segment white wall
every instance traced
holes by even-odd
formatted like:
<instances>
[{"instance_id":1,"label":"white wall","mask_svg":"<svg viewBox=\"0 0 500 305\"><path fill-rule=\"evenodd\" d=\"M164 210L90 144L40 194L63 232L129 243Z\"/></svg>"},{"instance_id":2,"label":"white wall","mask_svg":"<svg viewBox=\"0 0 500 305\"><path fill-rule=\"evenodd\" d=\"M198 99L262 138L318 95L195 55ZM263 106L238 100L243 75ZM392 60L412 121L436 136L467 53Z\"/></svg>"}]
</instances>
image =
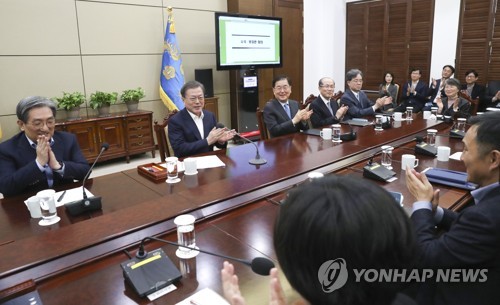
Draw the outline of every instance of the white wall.
<instances>
[{"instance_id":1,"label":"white wall","mask_svg":"<svg viewBox=\"0 0 500 305\"><path fill-rule=\"evenodd\" d=\"M317 94L317 81L323 76L332 76L336 82L336 91L344 90L345 70L346 28L346 2L357 2L362 0L306 0L304 4L304 89L303 96L307 96L312 93ZM435 0L434 27L431 61L431 77L440 78L442 67L447 64L455 65L455 58L457 43L460 4L459 0ZM333 20L331 16L336 16Z\"/></svg>"},{"instance_id":2,"label":"white wall","mask_svg":"<svg viewBox=\"0 0 500 305\"><path fill-rule=\"evenodd\" d=\"M440 79L441 77L442 66L449 64L455 67L456 52L458 35L458 31L460 12L460 1L454 0L435 0L434 25L433 45L431 59L430 78ZM465 80L463 75L456 76L461 81Z\"/></svg>"}]
</instances>

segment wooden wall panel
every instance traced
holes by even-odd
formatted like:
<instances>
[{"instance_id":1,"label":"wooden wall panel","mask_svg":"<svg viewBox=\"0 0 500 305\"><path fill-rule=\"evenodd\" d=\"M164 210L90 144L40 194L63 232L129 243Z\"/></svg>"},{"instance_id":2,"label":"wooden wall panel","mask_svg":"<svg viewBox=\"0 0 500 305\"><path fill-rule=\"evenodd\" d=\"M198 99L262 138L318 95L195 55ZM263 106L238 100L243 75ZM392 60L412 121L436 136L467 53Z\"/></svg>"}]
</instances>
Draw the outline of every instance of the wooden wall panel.
<instances>
[{"instance_id":1,"label":"wooden wall panel","mask_svg":"<svg viewBox=\"0 0 500 305\"><path fill-rule=\"evenodd\" d=\"M395 73L395 81L401 84L409 78L409 67L419 67L422 71L424 81L428 80L429 76L432 46L432 40L434 0L383 0L381 1L372 1L347 3L346 64L346 70L355 67L360 68L364 73L364 89L376 90L383 79L384 70Z\"/></svg>"}]
</instances>

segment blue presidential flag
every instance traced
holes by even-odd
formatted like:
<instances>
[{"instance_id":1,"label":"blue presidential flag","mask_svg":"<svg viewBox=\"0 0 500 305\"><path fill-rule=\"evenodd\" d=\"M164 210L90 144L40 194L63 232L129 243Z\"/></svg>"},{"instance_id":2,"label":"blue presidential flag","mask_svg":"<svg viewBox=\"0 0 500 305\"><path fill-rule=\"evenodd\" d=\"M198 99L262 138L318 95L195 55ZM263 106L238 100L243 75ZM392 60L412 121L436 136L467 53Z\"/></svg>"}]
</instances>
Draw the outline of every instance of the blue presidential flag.
<instances>
[{"instance_id":1,"label":"blue presidential flag","mask_svg":"<svg viewBox=\"0 0 500 305\"><path fill-rule=\"evenodd\" d=\"M174 21L172 13L172 8L168 8L168 19L166 29L163 49L162 68L160 75L160 96L163 102L170 111L177 109L178 110L183 109L184 105L179 91L184 84L184 72L182 66L182 61L180 51L176 39Z\"/></svg>"}]
</instances>

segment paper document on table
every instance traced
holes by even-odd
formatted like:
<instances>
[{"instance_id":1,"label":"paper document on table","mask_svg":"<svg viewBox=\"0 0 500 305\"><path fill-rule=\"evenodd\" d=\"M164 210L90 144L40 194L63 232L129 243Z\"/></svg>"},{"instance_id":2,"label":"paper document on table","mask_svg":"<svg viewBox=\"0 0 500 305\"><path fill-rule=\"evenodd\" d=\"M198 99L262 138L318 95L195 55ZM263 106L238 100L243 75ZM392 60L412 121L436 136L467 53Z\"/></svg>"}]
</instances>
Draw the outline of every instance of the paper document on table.
<instances>
[{"instance_id":1,"label":"paper document on table","mask_svg":"<svg viewBox=\"0 0 500 305\"><path fill-rule=\"evenodd\" d=\"M209 288L204 288L191 296L180 302L175 305L194 305L192 304L201 305L210 305L214 304L223 305L230 305L225 299L214 291Z\"/></svg>"},{"instance_id":2,"label":"paper document on table","mask_svg":"<svg viewBox=\"0 0 500 305\"><path fill-rule=\"evenodd\" d=\"M461 156L462 152L457 152L451 155L450 156L449 158L452 159L460 161Z\"/></svg>"},{"instance_id":3,"label":"paper document on table","mask_svg":"<svg viewBox=\"0 0 500 305\"><path fill-rule=\"evenodd\" d=\"M225 164L220 160L218 156L214 155L209 155L211 156L194 157L196 158L193 158L197 160L197 169L211 168L220 167L225 167Z\"/></svg>"},{"instance_id":4,"label":"paper document on table","mask_svg":"<svg viewBox=\"0 0 500 305\"><path fill-rule=\"evenodd\" d=\"M64 191L62 191L55 193L54 198L57 207L64 205L66 203L74 201L83 199L83 191L81 186L76 188L66 190L66 192L63 197L61 201L59 201L59 199L62 195ZM89 190L85 188L85 191L87 195L87 197L92 197L94 196Z\"/></svg>"}]
</instances>

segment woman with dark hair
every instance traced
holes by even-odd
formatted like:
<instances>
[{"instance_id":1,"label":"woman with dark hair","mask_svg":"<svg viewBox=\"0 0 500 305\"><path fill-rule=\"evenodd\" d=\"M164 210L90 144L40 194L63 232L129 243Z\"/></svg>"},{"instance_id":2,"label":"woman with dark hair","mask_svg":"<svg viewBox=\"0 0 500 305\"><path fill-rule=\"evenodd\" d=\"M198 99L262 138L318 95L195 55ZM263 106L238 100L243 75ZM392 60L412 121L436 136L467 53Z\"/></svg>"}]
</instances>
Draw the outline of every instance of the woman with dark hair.
<instances>
[{"instance_id":1,"label":"woman with dark hair","mask_svg":"<svg viewBox=\"0 0 500 305\"><path fill-rule=\"evenodd\" d=\"M459 96L459 92L461 87L460 83L456 78L451 78L446 80L444 89L446 97L442 98L440 95L436 96L436 102L438 109L438 114L442 114L446 116L466 118L470 117L470 110L471 106L469 102L465 99Z\"/></svg>"},{"instance_id":2,"label":"woman with dark hair","mask_svg":"<svg viewBox=\"0 0 500 305\"><path fill-rule=\"evenodd\" d=\"M391 72L387 71L384 75L384 79L382 83L380 84L379 89L379 93L380 97L389 96L387 97L392 97L392 104L386 105L383 108L383 110L394 108L397 106L397 101L398 89L399 89L397 84L394 84L394 74Z\"/></svg>"},{"instance_id":3,"label":"woman with dark hair","mask_svg":"<svg viewBox=\"0 0 500 305\"><path fill-rule=\"evenodd\" d=\"M292 190L281 208L275 224L274 235L274 245L280 267L291 285L309 304L318 305L325 304L415 304L408 296L399 293L404 287L401 281L367 281L359 275L360 270L400 270L412 268L416 252L415 239L411 224L405 212L389 193L374 183L358 178L342 176L331 176L315 180ZM240 292L233 266L225 261L222 276L226 298L233 304L245 304ZM285 304L275 269L271 274L271 304Z\"/></svg>"}]
</instances>

